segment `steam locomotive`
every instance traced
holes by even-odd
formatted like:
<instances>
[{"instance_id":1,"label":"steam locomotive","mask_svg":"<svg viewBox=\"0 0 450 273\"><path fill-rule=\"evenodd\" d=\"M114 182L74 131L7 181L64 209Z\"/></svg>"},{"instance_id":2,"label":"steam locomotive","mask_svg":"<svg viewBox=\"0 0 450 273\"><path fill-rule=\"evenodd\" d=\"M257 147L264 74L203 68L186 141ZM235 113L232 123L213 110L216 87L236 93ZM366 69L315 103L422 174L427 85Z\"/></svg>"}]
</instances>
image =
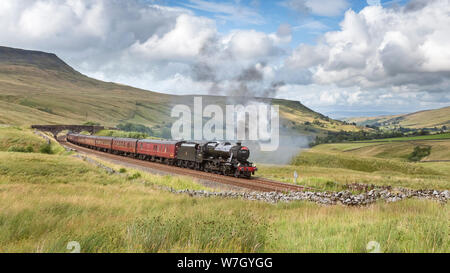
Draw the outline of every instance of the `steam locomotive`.
<instances>
[{"instance_id":1,"label":"steam locomotive","mask_svg":"<svg viewBox=\"0 0 450 273\"><path fill-rule=\"evenodd\" d=\"M256 166L248 160L250 156L250 150L239 142L234 145L229 142L192 142L180 141L142 140L127 138L122 138L104 137L75 134L67 134L67 141L74 144L105 152L156 162L213 173L244 178L250 178L257 170Z\"/></svg>"},{"instance_id":2,"label":"steam locomotive","mask_svg":"<svg viewBox=\"0 0 450 273\"><path fill-rule=\"evenodd\" d=\"M233 145L229 142L211 142L203 143L189 142L180 144L177 156L177 164L181 164L181 166L203 170L207 172L219 173L224 175L249 178L254 174L257 169L252 163L248 161L250 154L249 149L239 143Z\"/></svg>"}]
</instances>

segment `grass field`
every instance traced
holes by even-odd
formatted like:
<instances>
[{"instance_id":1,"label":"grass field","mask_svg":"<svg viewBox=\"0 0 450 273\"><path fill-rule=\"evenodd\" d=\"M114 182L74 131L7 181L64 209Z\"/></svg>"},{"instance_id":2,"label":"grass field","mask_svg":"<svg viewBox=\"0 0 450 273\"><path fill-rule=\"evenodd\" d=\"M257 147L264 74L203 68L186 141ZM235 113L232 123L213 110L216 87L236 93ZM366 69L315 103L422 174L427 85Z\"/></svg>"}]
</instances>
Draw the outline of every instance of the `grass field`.
<instances>
[{"instance_id":1,"label":"grass field","mask_svg":"<svg viewBox=\"0 0 450 273\"><path fill-rule=\"evenodd\" d=\"M2 125L4 126L0 126L0 151L13 151L22 150L28 152L40 152L40 149L45 146L46 142L43 138L33 133L33 131L29 129L15 126L6 126ZM54 141L52 139L51 142L49 152L55 154L59 154L64 152L64 149Z\"/></svg>"},{"instance_id":2,"label":"grass field","mask_svg":"<svg viewBox=\"0 0 450 273\"><path fill-rule=\"evenodd\" d=\"M450 252L448 237L448 204L444 206L432 201L409 200L393 204L379 203L368 208L326 207L304 202L274 205L258 202L212 198L205 199L174 195L154 187L154 181L165 179L177 185L177 178L148 175L130 181L126 175L114 175L93 167L82 160L67 156L0 152L0 246L0 252L67 252L67 242L76 241L80 243L82 252L302 252L365 252L368 241L378 241L383 252Z\"/></svg>"},{"instance_id":3,"label":"grass field","mask_svg":"<svg viewBox=\"0 0 450 273\"><path fill-rule=\"evenodd\" d=\"M361 142L395 142L421 140L433 140L446 139L450 139L450 133L445 133L443 134L435 134L420 136L403 137L393 138L378 139L363 141L358 141Z\"/></svg>"},{"instance_id":4,"label":"grass field","mask_svg":"<svg viewBox=\"0 0 450 273\"><path fill-rule=\"evenodd\" d=\"M422 162L433 160L450 160L450 140L422 140L418 139L416 140L389 142L374 142L362 143L358 142L348 143L340 143L320 145L308 151L312 152L316 152L324 154L332 154L336 156L344 156L342 157L350 156L367 157L381 159L391 159L406 162L409 154L413 151L414 147L419 146L427 146L431 147L431 154L428 156L422 159ZM417 165L409 165L413 167Z\"/></svg>"},{"instance_id":5,"label":"grass field","mask_svg":"<svg viewBox=\"0 0 450 273\"><path fill-rule=\"evenodd\" d=\"M293 174L296 170L299 175L298 183L323 190L341 190L345 184L358 183L398 186L417 189L450 189L450 162L425 162L432 160L450 160L450 140L434 141L419 140L415 141L376 143L348 143L322 144L303 152L292 160L292 165L259 165L258 175L286 182L293 183ZM422 146L431 146L431 154L418 163L408 162L407 157L417 145Z\"/></svg>"},{"instance_id":6,"label":"grass field","mask_svg":"<svg viewBox=\"0 0 450 273\"><path fill-rule=\"evenodd\" d=\"M383 124L382 127L387 128L399 127L400 126L404 128L412 128L416 129L425 128L432 128L436 127L440 129L443 126L450 127L450 107L445 107L443 108L417 112L408 114L389 116L368 117L348 118L347 121L356 123L363 126L368 125L372 125L376 123Z\"/></svg>"}]
</instances>

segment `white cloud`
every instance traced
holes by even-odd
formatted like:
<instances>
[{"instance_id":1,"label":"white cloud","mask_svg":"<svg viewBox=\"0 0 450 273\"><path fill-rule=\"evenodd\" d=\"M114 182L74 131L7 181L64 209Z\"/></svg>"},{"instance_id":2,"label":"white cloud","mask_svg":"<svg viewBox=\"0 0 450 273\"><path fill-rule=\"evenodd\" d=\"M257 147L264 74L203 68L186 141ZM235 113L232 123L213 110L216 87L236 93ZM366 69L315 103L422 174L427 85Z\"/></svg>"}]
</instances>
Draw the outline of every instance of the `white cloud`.
<instances>
[{"instance_id":1,"label":"white cloud","mask_svg":"<svg viewBox=\"0 0 450 273\"><path fill-rule=\"evenodd\" d=\"M446 0L424 1L416 0L403 7L385 8L379 5L369 6L357 13L351 10L347 11L338 31L326 32L316 45L299 45L284 62L284 66L279 71L283 71L287 85L282 88L278 96L284 98L297 97L310 106L323 111L334 107L338 109L344 107L362 110L370 108L375 108L393 111L406 111L447 106L450 102L450 93L448 89L450 85L450 38L450 1Z\"/></svg>"},{"instance_id":2,"label":"white cloud","mask_svg":"<svg viewBox=\"0 0 450 273\"><path fill-rule=\"evenodd\" d=\"M188 10L152 5L145 5L135 1L124 2L120 1L94 0L23 0L19 1L9 0L2 0L0 4L0 43L18 47L32 47L43 50L52 51L85 51L94 50L102 52L126 48L136 41L144 41L153 35L167 32L176 23L175 19L182 13L188 13Z\"/></svg>"},{"instance_id":3,"label":"white cloud","mask_svg":"<svg viewBox=\"0 0 450 273\"><path fill-rule=\"evenodd\" d=\"M323 85L333 84L345 88L356 86L369 90L385 89L394 92L401 90L405 92L447 92L448 83L446 79L450 77L450 27L450 2L446 0L429 2L425 5L413 9L409 6L393 9L384 8L380 6L370 6L357 13L351 10L347 11L339 31L327 32L316 46L300 45L285 62L285 67L289 69L303 69L307 68L313 73L312 82Z\"/></svg>"},{"instance_id":4,"label":"white cloud","mask_svg":"<svg viewBox=\"0 0 450 273\"><path fill-rule=\"evenodd\" d=\"M414 92L407 90L393 92L391 89L383 89L369 90L357 87L350 87L342 88L333 84L327 85L312 84L308 85L295 85L289 84L281 88L278 94L279 98L301 98L302 103L320 112L325 113L329 112L334 113L345 112L338 114L340 117L349 116L356 116L369 114L375 110L375 112L398 113L404 113L421 110L448 106L450 102L450 94L445 92L439 93L431 93L424 91L418 90Z\"/></svg>"},{"instance_id":5,"label":"white cloud","mask_svg":"<svg viewBox=\"0 0 450 273\"><path fill-rule=\"evenodd\" d=\"M141 44L138 40L131 48L131 52L141 54L151 60L160 60L164 61L169 60L175 60L181 62L191 60L200 55L201 51L205 44L215 37L217 33L214 22L209 19L183 14L176 18L176 23L174 28L160 37L160 36L156 34L152 36L146 41Z\"/></svg>"},{"instance_id":6,"label":"white cloud","mask_svg":"<svg viewBox=\"0 0 450 273\"><path fill-rule=\"evenodd\" d=\"M224 44L225 44L231 54L236 58L241 58L245 60L251 59L252 60L263 58L265 59L278 53L278 49L275 47L274 43L275 41L268 35L262 32L258 32L253 30L238 30L240 31L235 31L223 39Z\"/></svg>"}]
</instances>

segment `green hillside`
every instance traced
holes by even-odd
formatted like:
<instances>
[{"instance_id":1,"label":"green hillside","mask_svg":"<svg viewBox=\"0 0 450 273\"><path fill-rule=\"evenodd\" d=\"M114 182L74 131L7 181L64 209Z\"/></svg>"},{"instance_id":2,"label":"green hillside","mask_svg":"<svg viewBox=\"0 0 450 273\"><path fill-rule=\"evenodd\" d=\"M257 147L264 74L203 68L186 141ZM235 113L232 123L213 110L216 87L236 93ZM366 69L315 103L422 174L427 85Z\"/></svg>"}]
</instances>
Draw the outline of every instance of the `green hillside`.
<instances>
[{"instance_id":1,"label":"green hillside","mask_svg":"<svg viewBox=\"0 0 450 273\"><path fill-rule=\"evenodd\" d=\"M76 71L53 54L40 52L0 47L0 124L28 125L33 124L80 124L88 121L100 123L107 126L114 126L119 123L128 122L142 124L151 127L160 127L167 126L173 121L170 117L170 111L174 105L182 103L189 105L193 103L193 96L177 96L158 93L113 83L104 82L90 78ZM322 134L327 131L355 131L361 129L340 121L330 119L303 106L300 102L277 99L250 98L254 100L280 105L281 127L309 134ZM211 103L225 106L229 101L230 97L204 96L204 105ZM231 98L235 103L243 98Z\"/></svg>"},{"instance_id":2,"label":"green hillside","mask_svg":"<svg viewBox=\"0 0 450 273\"><path fill-rule=\"evenodd\" d=\"M366 142L354 142L322 144L301 152L292 161L292 165L258 165L258 175L275 180L292 183L294 170L299 173L298 183L307 186L322 190L340 191L346 189L345 184L359 183L420 189L450 189L450 139L432 140L404 138L404 141ZM431 154L422 158L417 162L410 162L409 157L417 146L422 147L430 147Z\"/></svg>"},{"instance_id":3,"label":"green hillside","mask_svg":"<svg viewBox=\"0 0 450 273\"><path fill-rule=\"evenodd\" d=\"M450 107L445 107L445 108L423 111L408 114L400 115L389 116L367 117L361 117L345 119L349 122L354 123L361 126L369 125L373 125L384 128L397 128L399 127L415 129L426 128L436 128L440 129L444 126L450 129Z\"/></svg>"}]
</instances>

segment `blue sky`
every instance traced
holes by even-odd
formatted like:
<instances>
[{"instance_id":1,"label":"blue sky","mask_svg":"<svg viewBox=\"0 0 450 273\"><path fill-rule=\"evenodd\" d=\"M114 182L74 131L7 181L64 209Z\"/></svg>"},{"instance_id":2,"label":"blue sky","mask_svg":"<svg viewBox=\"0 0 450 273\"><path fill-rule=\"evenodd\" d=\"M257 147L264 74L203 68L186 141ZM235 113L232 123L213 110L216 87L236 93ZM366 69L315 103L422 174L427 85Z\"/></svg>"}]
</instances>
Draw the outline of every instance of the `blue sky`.
<instances>
[{"instance_id":1,"label":"blue sky","mask_svg":"<svg viewBox=\"0 0 450 273\"><path fill-rule=\"evenodd\" d=\"M347 0L284 0L274 1L252 0L126 0L0 0L0 45L53 52L80 72L101 80L120 83L154 91L173 94L198 94L264 96L296 100L313 109L334 117L401 113L450 106L450 0L369 0L365 1Z\"/></svg>"},{"instance_id":2,"label":"blue sky","mask_svg":"<svg viewBox=\"0 0 450 273\"><path fill-rule=\"evenodd\" d=\"M195 1L166 0L168 1L156 1L156 3L166 4L171 6L178 7L187 8L191 10L197 15L207 17L217 21L218 30L223 33L227 33L235 29L252 29L263 32L268 33L276 32L280 24L290 24L293 28L293 34L291 46L295 47L301 43L310 44L315 44L318 38L323 34L327 32L339 29L339 24L342 20L347 9L351 9L358 12L368 5L368 1L352 0L344 1L347 7L334 15L320 15L313 13L308 13L300 14L286 5L284 0L273 1L255 0L237 0ZM221 6L233 7L237 10L248 10L243 14L251 15L239 20L233 20L233 15L229 13L220 11ZM380 4L385 6L404 5L408 0L381 0ZM208 6L202 4L207 1Z\"/></svg>"}]
</instances>

